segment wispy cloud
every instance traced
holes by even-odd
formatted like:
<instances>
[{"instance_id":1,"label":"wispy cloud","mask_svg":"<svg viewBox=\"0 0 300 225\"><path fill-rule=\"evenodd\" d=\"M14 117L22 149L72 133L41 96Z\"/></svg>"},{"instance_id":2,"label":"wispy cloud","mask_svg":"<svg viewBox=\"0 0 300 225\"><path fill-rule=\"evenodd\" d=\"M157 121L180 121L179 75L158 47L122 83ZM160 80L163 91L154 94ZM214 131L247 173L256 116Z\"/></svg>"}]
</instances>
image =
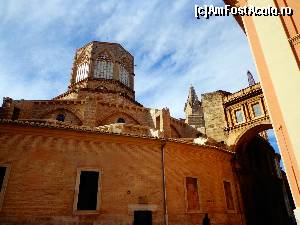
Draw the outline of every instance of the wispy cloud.
<instances>
[{"instance_id":1,"label":"wispy cloud","mask_svg":"<svg viewBox=\"0 0 300 225\"><path fill-rule=\"evenodd\" d=\"M193 13L193 3L185 1L153 1L149 2L133 1L130 5L120 1L116 10L126 8L126 12L120 17L109 17L103 24L99 24L96 34L99 38L109 36L111 40L122 44L135 55L136 65L136 91L138 100L148 106L160 108L166 106L170 108L173 115L178 117L183 116L183 108L189 86L192 82L199 94L220 89L235 91L247 85L246 73L248 69L256 73L245 35L233 18L228 17L196 20ZM222 4L217 0L215 4Z\"/></svg>"},{"instance_id":2,"label":"wispy cloud","mask_svg":"<svg viewBox=\"0 0 300 225\"><path fill-rule=\"evenodd\" d=\"M247 85L246 72L249 68L256 75L246 36L232 17L217 17L207 20L194 18L194 2L185 0L171 1L161 1L157 0L147 1L133 0L127 1L105 0L101 1L91 0L72 1L68 0L51 0L42 2L35 0L10 0L0 2L0 31L1 35L0 46L0 96L10 96L17 99L47 99L59 94L67 88L75 49L92 40L119 42L135 56L135 70L136 78L135 87L137 100L147 107L153 107L158 108L169 107L173 116L183 117L183 109L190 84L194 85L199 95L202 93L221 89L231 91L239 90ZM214 4L222 4L221 0L215 0Z\"/></svg>"}]
</instances>

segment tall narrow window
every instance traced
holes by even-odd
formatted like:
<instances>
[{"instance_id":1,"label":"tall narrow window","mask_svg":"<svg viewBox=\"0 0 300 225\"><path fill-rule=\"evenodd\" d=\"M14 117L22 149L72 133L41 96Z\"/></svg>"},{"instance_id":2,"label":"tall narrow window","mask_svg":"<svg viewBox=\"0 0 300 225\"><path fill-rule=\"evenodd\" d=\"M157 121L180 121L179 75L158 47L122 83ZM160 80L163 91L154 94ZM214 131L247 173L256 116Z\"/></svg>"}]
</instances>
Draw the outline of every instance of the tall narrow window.
<instances>
[{"instance_id":1,"label":"tall narrow window","mask_svg":"<svg viewBox=\"0 0 300 225\"><path fill-rule=\"evenodd\" d=\"M98 185L99 181L99 172L93 171L81 171L80 174L79 188L78 192L77 203L77 210L97 210L99 189Z\"/></svg>"},{"instance_id":2,"label":"tall narrow window","mask_svg":"<svg viewBox=\"0 0 300 225\"><path fill-rule=\"evenodd\" d=\"M13 111L12 120L18 120L19 119L20 109L16 107L14 107Z\"/></svg>"},{"instance_id":3,"label":"tall narrow window","mask_svg":"<svg viewBox=\"0 0 300 225\"><path fill-rule=\"evenodd\" d=\"M233 197L231 189L231 185L230 182L225 181L223 182L224 186L225 196L226 199L227 209L232 210L234 210L234 204Z\"/></svg>"},{"instance_id":4,"label":"tall narrow window","mask_svg":"<svg viewBox=\"0 0 300 225\"><path fill-rule=\"evenodd\" d=\"M79 64L77 67L76 83L77 82L78 82L88 77L89 70L89 66L88 63L81 63L83 64Z\"/></svg>"},{"instance_id":5,"label":"tall narrow window","mask_svg":"<svg viewBox=\"0 0 300 225\"><path fill-rule=\"evenodd\" d=\"M152 225L152 212L150 211L134 211L134 221L133 225Z\"/></svg>"},{"instance_id":6,"label":"tall narrow window","mask_svg":"<svg viewBox=\"0 0 300 225\"><path fill-rule=\"evenodd\" d=\"M254 116L257 117L261 116L262 114L261 108L259 103L255 103L257 104L252 105L252 108Z\"/></svg>"},{"instance_id":7,"label":"tall narrow window","mask_svg":"<svg viewBox=\"0 0 300 225\"><path fill-rule=\"evenodd\" d=\"M238 123L242 123L244 120L244 118L242 110L236 110L235 112L236 122Z\"/></svg>"},{"instance_id":8,"label":"tall narrow window","mask_svg":"<svg viewBox=\"0 0 300 225\"><path fill-rule=\"evenodd\" d=\"M200 210L199 196L198 191L198 185L197 178L187 177L186 178L186 190L187 206L187 210L189 211Z\"/></svg>"},{"instance_id":9,"label":"tall narrow window","mask_svg":"<svg viewBox=\"0 0 300 225\"><path fill-rule=\"evenodd\" d=\"M111 79L113 78L113 64L111 59L107 53L102 53L97 59L95 63L94 72L94 78L98 78Z\"/></svg>"},{"instance_id":10,"label":"tall narrow window","mask_svg":"<svg viewBox=\"0 0 300 225\"><path fill-rule=\"evenodd\" d=\"M120 81L127 86L129 86L129 74L126 69L122 64L120 67Z\"/></svg>"},{"instance_id":11,"label":"tall narrow window","mask_svg":"<svg viewBox=\"0 0 300 225\"><path fill-rule=\"evenodd\" d=\"M1 211L3 201L4 199L4 194L6 193L4 193L6 188L5 188L7 184L9 169L9 168L10 167L1 165L0 168L0 209Z\"/></svg>"},{"instance_id":12,"label":"tall narrow window","mask_svg":"<svg viewBox=\"0 0 300 225\"><path fill-rule=\"evenodd\" d=\"M2 192L4 184L4 180L7 168L2 166L0 166L0 194Z\"/></svg>"}]
</instances>

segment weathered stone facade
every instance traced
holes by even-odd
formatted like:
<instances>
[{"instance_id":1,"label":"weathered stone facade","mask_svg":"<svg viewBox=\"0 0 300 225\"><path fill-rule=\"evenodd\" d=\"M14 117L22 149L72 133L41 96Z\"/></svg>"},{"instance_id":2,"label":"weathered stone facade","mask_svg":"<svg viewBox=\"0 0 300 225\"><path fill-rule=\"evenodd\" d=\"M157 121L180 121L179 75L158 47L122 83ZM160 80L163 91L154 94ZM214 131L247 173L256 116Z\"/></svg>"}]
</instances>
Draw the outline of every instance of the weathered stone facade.
<instances>
[{"instance_id":1,"label":"weathered stone facade","mask_svg":"<svg viewBox=\"0 0 300 225\"><path fill-rule=\"evenodd\" d=\"M217 142L226 144L231 149L234 151L239 143L258 134L267 139L266 133L262 132L273 127L272 126L269 115L260 84L258 83L234 93L231 93L223 91L219 91L201 94L201 101L199 101L196 94L189 94L188 101L185 107L186 117L189 118L195 115L198 116L197 122L203 124L200 130L208 137L213 139ZM197 109L199 113L194 113L188 103L191 96L196 96L198 109ZM241 121L237 120L238 113L240 111ZM186 119L187 123L191 120ZM192 121L191 124L195 124Z\"/></svg>"},{"instance_id":2,"label":"weathered stone facade","mask_svg":"<svg viewBox=\"0 0 300 225\"><path fill-rule=\"evenodd\" d=\"M254 114L260 112L258 106L265 107L261 90L259 84L233 94L224 91L202 94L200 100L192 87L185 107L186 120L172 118L168 108L158 109L147 108L135 101L134 82L134 58L121 45L113 43L92 42L76 51L71 76L70 84L66 92L50 100L15 100L5 97L1 109L0 132L0 224L60 224L156 224L185 225L201 224L206 212L214 225L246 224L249 220L244 218L247 206L240 188L240 181L237 176L239 167L239 148L234 147L249 130L254 131L254 127L259 127L267 116L266 107L260 116ZM84 172L97 174L97 182L88 184L97 188L96 197L90 201L96 201L93 209L81 210L81 195L84 191ZM266 173L265 176L280 179L279 161L272 160L269 165L276 173ZM247 119L236 124L232 112L242 107ZM275 151L260 137L258 142L265 143L263 151L271 151L266 157L274 159ZM279 205L278 209L287 210L287 205ZM252 113L246 108L256 106ZM282 199L282 194L278 193L278 199ZM144 223L140 223L141 218L145 219ZM247 175L242 181L248 180Z\"/></svg>"}]
</instances>

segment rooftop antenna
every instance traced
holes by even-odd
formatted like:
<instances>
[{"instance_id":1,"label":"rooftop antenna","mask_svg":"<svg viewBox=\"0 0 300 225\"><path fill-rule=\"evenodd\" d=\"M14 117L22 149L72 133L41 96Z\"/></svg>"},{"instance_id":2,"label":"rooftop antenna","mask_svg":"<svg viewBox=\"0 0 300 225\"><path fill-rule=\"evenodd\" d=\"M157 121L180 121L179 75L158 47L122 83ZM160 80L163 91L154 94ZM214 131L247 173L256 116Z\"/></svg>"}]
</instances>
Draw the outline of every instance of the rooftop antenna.
<instances>
[{"instance_id":1,"label":"rooftop antenna","mask_svg":"<svg viewBox=\"0 0 300 225\"><path fill-rule=\"evenodd\" d=\"M252 86L256 84L256 83L251 72L249 70L247 73L249 86Z\"/></svg>"}]
</instances>

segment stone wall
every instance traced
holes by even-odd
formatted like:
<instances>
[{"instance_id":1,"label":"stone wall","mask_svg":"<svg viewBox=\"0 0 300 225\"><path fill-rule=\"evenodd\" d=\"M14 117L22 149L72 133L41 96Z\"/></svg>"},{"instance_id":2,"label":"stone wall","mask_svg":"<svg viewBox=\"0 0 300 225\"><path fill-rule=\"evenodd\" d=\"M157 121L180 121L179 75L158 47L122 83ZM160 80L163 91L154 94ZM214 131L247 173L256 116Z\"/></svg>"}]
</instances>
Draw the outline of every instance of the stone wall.
<instances>
[{"instance_id":1,"label":"stone wall","mask_svg":"<svg viewBox=\"0 0 300 225\"><path fill-rule=\"evenodd\" d=\"M176 143L167 143L165 154L166 176L166 184L169 219L169 224L175 225L178 224L201 224L206 212L211 220L211 224L241 224L241 216L239 212L239 202L237 193L236 182L232 172L231 161L232 155L216 148L196 146ZM198 187L200 202L200 210L196 211L189 211L187 208L187 204L185 182L185 177L193 177L198 179ZM227 210L226 202L223 185L223 181L227 181L231 183L235 209L233 210Z\"/></svg>"},{"instance_id":2,"label":"stone wall","mask_svg":"<svg viewBox=\"0 0 300 225\"><path fill-rule=\"evenodd\" d=\"M3 110L2 119L12 119L14 108L20 109L18 120L39 121L43 121L56 120L57 115L61 114L65 115L65 119L64 124L81 125L92 127L101 126L116 123L119 118L123 118L127 124L147 126L151 129L159 130L161 134L160 136L177 138L188 137L196 137L198 131L184 122L171 117L168 109L151 109L143 107L142 105L115 93L104 93L98 92L80 91L76 99L64 99L62 98L50 100L14 100L10 98L6 98L3 105ZM157 119L159 119L159 124L157 124Z\"/></svg>"},{"instance_id":3,"label":"stone wall","mask_svg":"<svg viewBox=\"0 0 300 225\"><path fill-rule=\"evenodd\" d=\"M227 140L226 139L224 129L227 125L225 117L224 109L223 104L223 97L229 94L229 93L222 91L217 91L215 92L203 94L201 95L203 111L204 112L204 116L206 135L209 137L214 139L219 142Z\"/></svg>"},{"instance_id":4,"label":"stone wall","mask_svg":"<svg viewBox=\"0 0 300 225\"><path fill-rule=\"evenodd\" d=\"M204 213L208 213L213 224L223 225L240 224L237 196L230 161L232 157L232 153L213 147L207 147L167 141L165 145L163 140L79 131L75 131L58 128L40 128L29 126L9 124L1 124L0 129L0 164L9 164L11 168L0 217L0 224L60 224L133 224L133 210L151 210L153 214L153 225L164 223L164 198L162 156L162 146L164 150L167 205L169 224L201 224ZM100 212L88 214L77 214L73 209L76 178L76 173L79 168L95 169L101 171ZM188 176L199 177L199 187L201 211L192 213L186 211L185 187L184 179ZM231 181L235 207L235 211L227 211L225 197L222 185L223 180Z\"/></svg>"}]
</instances>

